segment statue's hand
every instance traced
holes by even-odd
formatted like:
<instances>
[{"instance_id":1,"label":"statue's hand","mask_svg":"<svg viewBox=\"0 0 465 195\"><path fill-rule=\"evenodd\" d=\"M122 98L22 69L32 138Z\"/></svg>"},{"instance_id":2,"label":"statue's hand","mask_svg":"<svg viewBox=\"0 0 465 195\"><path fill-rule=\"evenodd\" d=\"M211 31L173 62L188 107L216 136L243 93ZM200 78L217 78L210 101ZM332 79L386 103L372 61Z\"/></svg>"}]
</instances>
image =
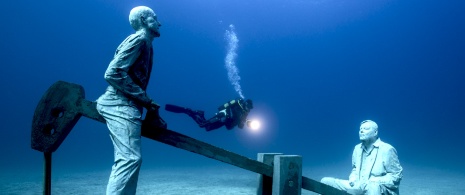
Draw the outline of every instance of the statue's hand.
<instances>
[{"instance_id":1,"label":"statue's hand","mask_svg":"<svg viewBox=\"0 0 465 195\"><path fill-rule=\"evenodd\" d=\"M363 195L365 192L365 188L366 184L362 183L361 183L358 181L349 181L349 186L350 184L351 188L347 190L347 193L354 195Z\"/></svg>"},{"instance_id":2,"label":"statue's hand","mask_svg":"<svg viewBox=\"0 0 465 195\"><path fill-rule=\"evenodd\" d=\"M159 103L158 105L154 100L151 100L150 105L148 105L147 109L153 111L158 111L158 110L160 107Z\"/></svg>"}]
</instances>

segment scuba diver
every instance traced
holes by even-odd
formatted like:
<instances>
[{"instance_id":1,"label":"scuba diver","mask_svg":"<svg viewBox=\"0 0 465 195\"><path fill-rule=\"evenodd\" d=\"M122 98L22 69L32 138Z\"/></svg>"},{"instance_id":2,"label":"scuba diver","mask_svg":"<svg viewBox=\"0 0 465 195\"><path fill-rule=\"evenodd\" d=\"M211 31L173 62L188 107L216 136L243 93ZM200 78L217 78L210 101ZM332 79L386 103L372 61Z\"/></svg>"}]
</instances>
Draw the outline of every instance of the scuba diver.
<instances>
[{"instance_id":1,"label":"scuba diver","mask_svg":"<svg viewBox=\"0 0 465 195\"><path fill-rule=\"evenodd\" d=\"M238 98L227 102L219 107L217 113L210 119L206 120L204 116L204 111L198 110L193 110L189 108L182 107L170 104L165 104L165 110L176 113L182 113L186 114L192 118L201 128L205 128L208 132L219 128L224 125L229 131L236 126L242 129L247 121L247 116L250 111L253 107L252 99L245 100Z\"/></svg>"}]
</instances>

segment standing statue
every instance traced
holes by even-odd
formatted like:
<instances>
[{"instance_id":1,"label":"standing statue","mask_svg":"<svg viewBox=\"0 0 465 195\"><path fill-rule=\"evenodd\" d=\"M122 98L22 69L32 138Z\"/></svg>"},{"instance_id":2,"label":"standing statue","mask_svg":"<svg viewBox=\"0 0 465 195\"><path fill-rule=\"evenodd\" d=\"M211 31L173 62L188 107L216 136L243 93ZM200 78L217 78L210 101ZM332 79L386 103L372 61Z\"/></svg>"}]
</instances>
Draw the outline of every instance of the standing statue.
<instances>
[{"instance_id":1,"label":"standing statue","mask_svg":"<svg viewBox=\"0 0 465 195\"><path fill-rule=\"evenodd\" d=\"M159 27L161 26L154 11L148 7L140 6L132 9L129 15L129 22L136 32L128 36L117 48L113 59L110 63L104 75L105 80L110 84L105 93L98 98L97 103L97 109L106 121L114 147L114 162L107 187L106 194L135 194L137 186L140 167L142 162L141 153L141 137L142 115L144 106L148 111L148 113L158 112L160 106L148 96L146 91L152 70L153 54L153 50L152 43L153 39L160 36Z\"/></svg>"}]
</instances>

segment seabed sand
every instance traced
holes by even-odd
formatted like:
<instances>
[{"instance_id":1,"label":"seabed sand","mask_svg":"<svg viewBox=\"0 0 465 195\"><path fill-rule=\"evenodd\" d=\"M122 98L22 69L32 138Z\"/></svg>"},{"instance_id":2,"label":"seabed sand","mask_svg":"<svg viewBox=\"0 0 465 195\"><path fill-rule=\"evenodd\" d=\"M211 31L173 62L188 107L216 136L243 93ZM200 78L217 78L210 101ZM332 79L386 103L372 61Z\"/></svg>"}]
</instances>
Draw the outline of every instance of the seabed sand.
<instances>
[{"instance_id":1,"label":"seabed sand","mask_svg":"<svg viewBox=\"0 0 465 195\"><path fill-rule=\"evenodd\" d=\"M137 194L141 195L148 194L173 195L252 195L256 193L257 178L257 174L231 166L222 166L218 167L213 166L209 167L199 167L189 168L183 167L159 168L142 168L140 174ZM400 194L407 195L440 195L444 194L453 195L461 195L465 193L465 174L431 168L417 168L413 166L404 166L404 178L401 183ZM107 181L109 174L109 170L89 171L58 170L53 173L52 180L52 194L104 194ZM20 195L35 194L42 194L42 187L43 183L41 173L28 174L25 172L13 172L0 175L0 194L16 194ZM324 176L333 176L346 178L348 173L347 166L328 166L326 167L318 167L304 168L303 175L312 179L318 180ZM302 190L302 195L312 195L317 193Z\"/></svg>"}]
</instances>

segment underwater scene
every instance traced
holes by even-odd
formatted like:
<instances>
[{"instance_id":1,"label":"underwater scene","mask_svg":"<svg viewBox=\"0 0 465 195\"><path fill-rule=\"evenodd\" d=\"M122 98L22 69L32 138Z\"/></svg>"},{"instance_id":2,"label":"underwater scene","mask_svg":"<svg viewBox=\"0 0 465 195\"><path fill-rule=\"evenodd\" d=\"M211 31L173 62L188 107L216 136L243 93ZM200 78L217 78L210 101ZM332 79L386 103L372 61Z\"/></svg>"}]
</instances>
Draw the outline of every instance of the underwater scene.
<instances>
[{"instance_id":1,"label":"underwater scene","mask_svg":"<svg viewBox=\"0 0 465 195\"><path fill-rule=\"evenodd\" d=\"M113 174L132 185L126 193L176 195L192 194L207 195L239 195L260 194L260 174L250 168L261 153L278 153L286 155L299 155L298 172L320 185L329 185L352 194L364 194L375 188L375 194L434 195L444 194L459 195L465 192L465 29L465 1L455 0L289 0L285 1L271 0L152 0L78 0L56 1L15 0L0 2L0 15L3 19L0 34L0 54L2 67L0 81L2 111L0 137L0 194L106 194L114 181ZM113 112L104 110L115 105L102 100L102 95L111 93L126 103L114 123L130 126L137 116L151 118L168 129L143 129L132 143L139 152L135 168L128 168L118 163L128 160L118 154L119 148L110 121ZM41 101L48 89L59 81L82 86L80 97L71 90L60 88L48 96L55 101L74 100L65 107L55 107L50 116L37 112L41 105L51 105L51 101ZM67 118L72 107L80 110L71 115L76 118L67 135L55 126L44 126L45 130L35 130L36 125L47 123L42 117ZM60 134L62 140L46 153L36 143ZM51 162L50 187L46 193L46 165ZM147 12L130 11L139 6L152 8ZM300 194L320 194L304 187ZM144 46L131 42L136 35ZM121 173L111 171L121 165ZM146 113L158 109L156 116ZM125 175L133 170L133 179ZM119 135L130 140L132 135ZM271 174L272 166L264 166Z\"/></svg>"}]
</instances>

